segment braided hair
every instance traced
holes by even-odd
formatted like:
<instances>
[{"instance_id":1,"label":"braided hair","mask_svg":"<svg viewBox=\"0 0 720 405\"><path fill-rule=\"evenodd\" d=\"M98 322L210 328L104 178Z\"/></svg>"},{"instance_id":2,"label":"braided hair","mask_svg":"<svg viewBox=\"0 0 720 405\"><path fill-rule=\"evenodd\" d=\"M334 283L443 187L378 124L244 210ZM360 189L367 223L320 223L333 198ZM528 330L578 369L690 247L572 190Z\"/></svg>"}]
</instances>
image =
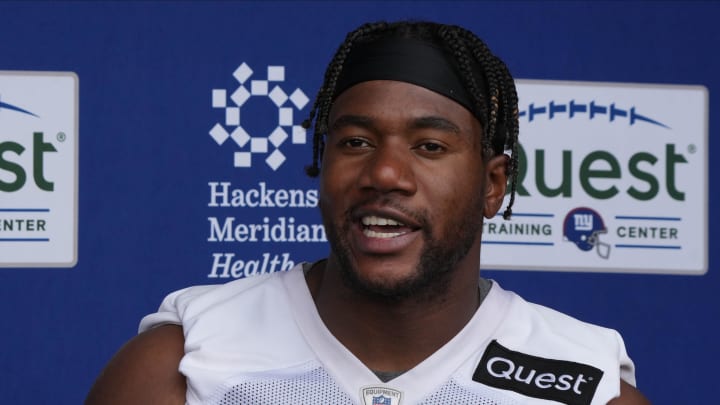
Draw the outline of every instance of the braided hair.
<instances>
[{"instance_id":1,"label":"braided hair","mask_svg":"<svg viewBox=\"0 0 720 405\"><path fill-rule=\"evenodd\" d=\"M311 177L318 177L320 170L320 163L325 144L324 136L328 130L329 113L336 95L335 91L337 82L346 60L354 45L370 43L377 39L392 36L418 39L432 43L444 49L452 58L462 80L475 105L473 113L482 125L483 131L482 145L484 158L500 155L507 150L512 151L508 169L510 181L510 200L503 216L506 220L510 218L515 197L518 174L518 100L514 81L504 62L492 54L484 42L471 32L459 26L438 24L430 22L417 22L404 21L389 23L385 22L367 23L349 33L334 55L325 72L323 84L318 92L309 116L301 125L308 130L314 121L313 146L313 163L305 168L307 175Z\"/></svg>"}]
</instances>

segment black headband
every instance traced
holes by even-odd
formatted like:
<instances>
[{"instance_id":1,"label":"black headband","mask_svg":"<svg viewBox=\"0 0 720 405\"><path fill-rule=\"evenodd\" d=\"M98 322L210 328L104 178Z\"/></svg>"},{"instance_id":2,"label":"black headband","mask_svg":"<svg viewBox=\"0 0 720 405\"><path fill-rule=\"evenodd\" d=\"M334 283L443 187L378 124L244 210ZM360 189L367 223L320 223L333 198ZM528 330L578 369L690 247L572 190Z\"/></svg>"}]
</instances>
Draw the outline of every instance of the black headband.
<instances>
[{"instance_id":1,"label":"black headband","mask_svg":"<svg viewBox=\"0 0 720 405\"><path fill-rule=\"evenodd\" d=\"M354 45L343 66L335 87L334 98L353 85L366 81L377 80L391 80L405 82L421 86L454 100L475 114L477 109L472 97L465 88L453 58L441 49L426 41L397 37L388 37L370 43Z\"/></svg>"}]
</instances>

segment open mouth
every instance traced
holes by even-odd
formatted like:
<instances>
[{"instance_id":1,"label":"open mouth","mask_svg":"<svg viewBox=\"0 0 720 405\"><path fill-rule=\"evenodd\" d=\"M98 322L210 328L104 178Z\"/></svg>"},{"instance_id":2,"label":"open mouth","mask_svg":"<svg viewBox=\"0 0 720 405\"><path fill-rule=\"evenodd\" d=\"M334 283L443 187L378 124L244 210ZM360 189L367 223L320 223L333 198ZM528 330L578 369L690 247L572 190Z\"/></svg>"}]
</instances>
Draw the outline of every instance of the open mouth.
<instances>
[{"instance_id":1,"label":"open mouth","mask_svg":"<svg viewBox=\"0 0 720 405\"><path fill-rule=\"evenodd\" d=\"M384 217L373 215L368 215L361 217L362 231L365 236L371 238L387 239L402 236L415 230L412 227L408 226L401 222L391 218Z\"/></svg>"}]
</instances>

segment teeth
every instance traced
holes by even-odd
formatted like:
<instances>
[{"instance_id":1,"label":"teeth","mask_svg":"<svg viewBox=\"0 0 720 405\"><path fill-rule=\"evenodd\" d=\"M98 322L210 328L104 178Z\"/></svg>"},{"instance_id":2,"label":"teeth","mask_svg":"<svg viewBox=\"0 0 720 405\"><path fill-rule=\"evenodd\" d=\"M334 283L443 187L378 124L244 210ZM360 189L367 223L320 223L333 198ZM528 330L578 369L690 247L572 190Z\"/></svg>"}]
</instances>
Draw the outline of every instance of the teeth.
<instances>
[{"instance_id":1,"label":"teeth","mask_svg":"<svg viewBox=\"0 0 720 405\"><path fill-rule=\"evenodd\" d=\"M367 229L364 229L363 232L365 236L372 238L391 238L399 236L405 233L401 232L378 232Z\"/></svg>"},{"instance_id":2,"label":"teeth","mask_svg":"<svg viewBox=\"0 0 720 405\"><path fill-rule=\"evenodd\" d=\"M366 226L374 225L383 226L401 226L405 224L399 222L389 218L380 217L376 216L366 216L362 218L362 224Z\"/></svg>"},{"instance_id":3,"label":"teeth","mask_svg":"<svg viewBox=\"0 0 720 405\"><path fill-rule=\"evenodd\" d=\"M363 216L361 221L364 226L404 226L404 224L395 220L389 218L374 216ZM363 230L364 235L370 238L391 238L395 237L408 233L404 231L402 232L398 232L394 229L392 230L396 232L383 232L369 229L368 227Z\"/></svg>"}]
</instances>

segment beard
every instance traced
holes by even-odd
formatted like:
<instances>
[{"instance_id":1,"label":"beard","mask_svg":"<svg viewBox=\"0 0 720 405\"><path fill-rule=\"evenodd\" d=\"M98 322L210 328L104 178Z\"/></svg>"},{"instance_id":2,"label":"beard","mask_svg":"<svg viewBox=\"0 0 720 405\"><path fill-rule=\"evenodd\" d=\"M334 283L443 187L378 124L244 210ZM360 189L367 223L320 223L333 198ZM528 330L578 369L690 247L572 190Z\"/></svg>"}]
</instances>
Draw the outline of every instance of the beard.
<instances>
[{"instance_id":1,"label":"beard","mask_svg":"<svg viewBox=\"0 0 720 405\"><path fill-rule=\"evenodd\" d=\"M425 241L414 273L400 280L374 280L363 277L352 257L352 253L347 236L353 224L351 208L346 212L344 220L340 226L334 226L330 223L325 224L328 240L340 266L340 274L344 284L356 293L389 303L413 299L419 301L431 301L446 294L450 283L460 261L467 255L482 227L482 208L483 202L481 198L475 198L463 209L452 211L457 214L448 222L438 237L435 233L427 212L410 212L406 209L391 202L382 201L411 216L421 224L422 236Z\"/></svg>"}]
</instances>

